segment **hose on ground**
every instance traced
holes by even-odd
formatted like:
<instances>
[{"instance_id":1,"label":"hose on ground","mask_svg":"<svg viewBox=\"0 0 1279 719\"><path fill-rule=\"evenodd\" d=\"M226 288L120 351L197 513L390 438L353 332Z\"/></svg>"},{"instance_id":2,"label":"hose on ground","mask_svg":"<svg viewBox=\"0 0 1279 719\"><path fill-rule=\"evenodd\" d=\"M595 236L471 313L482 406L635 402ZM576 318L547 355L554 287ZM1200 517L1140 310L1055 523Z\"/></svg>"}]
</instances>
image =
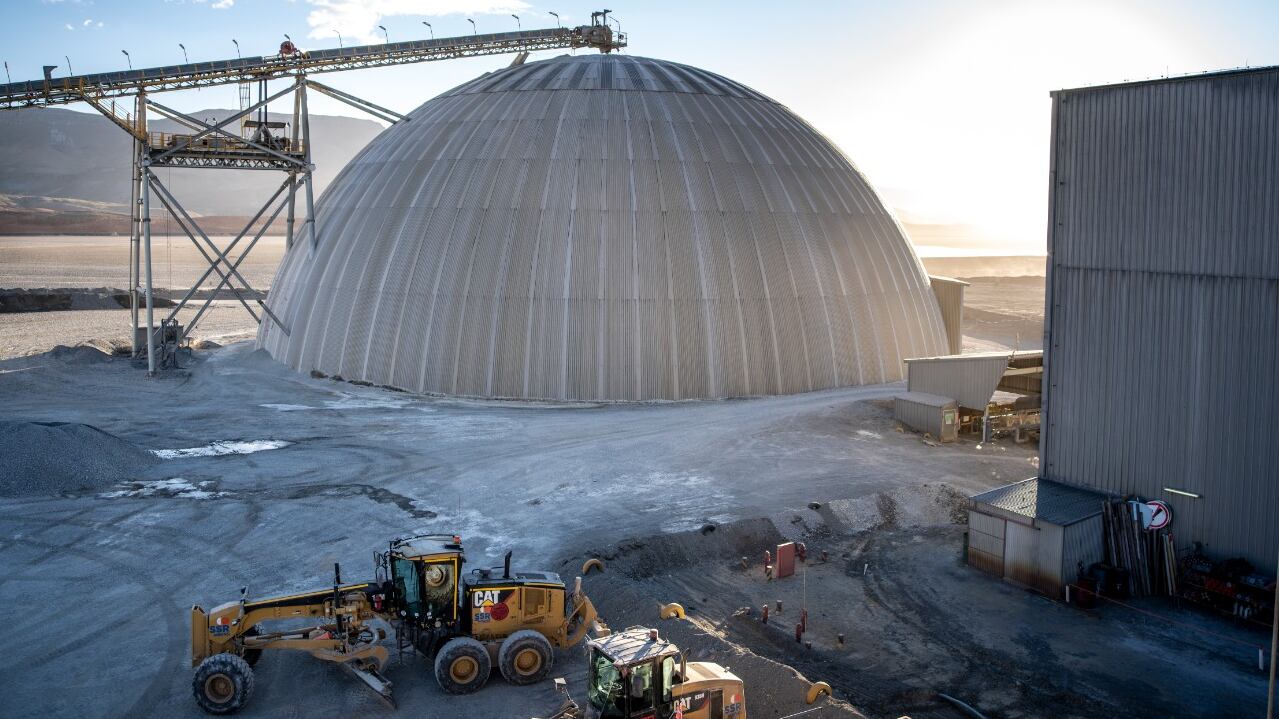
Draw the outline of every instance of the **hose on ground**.
<instances>
[{"instance_id":1,"label":"hose on ground","mask_svg":"<svg viewBox=\"0 0 1279 719\"><path fill-rule=\"evenodd\" d=\"M938 692L937 696L951 704L966 714L974 719L987 719L984 715L971 706L960 700L943 693Z\"/></svg>"}]
</instances>

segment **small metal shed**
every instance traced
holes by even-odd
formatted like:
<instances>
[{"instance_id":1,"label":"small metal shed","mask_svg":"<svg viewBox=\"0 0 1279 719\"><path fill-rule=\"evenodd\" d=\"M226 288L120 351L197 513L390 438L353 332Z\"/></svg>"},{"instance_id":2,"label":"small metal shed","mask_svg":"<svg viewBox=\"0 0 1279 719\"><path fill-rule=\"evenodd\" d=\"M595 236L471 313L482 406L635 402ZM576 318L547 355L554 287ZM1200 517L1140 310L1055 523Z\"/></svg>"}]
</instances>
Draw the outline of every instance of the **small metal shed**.
<instances>
[{"instance_id":1,"label":"small metal shed","mask_svg":"<svg viewBox=\"0 0 1279 719\"><path fill-rule=\"evenodd\" d=\"M943 442L954 442L958 437L958 405L955 400L938 395L921 392L906 392L895 397L895 418L900 422L918 431L927 433Z\"/></svg>"},{"instance_id":2,"label":"small metal shed","mask_svg":"<svg viewBox=\"0 0 1279 719\"><path fill-rule=\"evenodd\" d=\"M1085 568L1104 559L1104 541L1101 514L1107 495L1089 489L1038 478L1032 478L975 495L970 506L967 560L970 565L1055 598L1061 597L1065 584L1075 580L1080 566Z\"/></svg>"}]
</instances>

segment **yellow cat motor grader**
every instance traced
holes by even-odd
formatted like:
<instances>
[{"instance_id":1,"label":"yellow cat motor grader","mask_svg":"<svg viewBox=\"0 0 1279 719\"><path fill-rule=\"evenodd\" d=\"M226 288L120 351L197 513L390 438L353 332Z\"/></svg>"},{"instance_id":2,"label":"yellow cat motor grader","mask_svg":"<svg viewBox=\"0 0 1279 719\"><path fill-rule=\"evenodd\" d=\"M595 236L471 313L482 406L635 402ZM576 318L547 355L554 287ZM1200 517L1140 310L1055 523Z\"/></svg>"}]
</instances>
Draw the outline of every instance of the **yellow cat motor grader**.
<instances>
[{"instance_id":1,"label":"yellow cat motor grader","mask_svg":"<svg viewBox=\"0 0 1279 719\"><path fill-rule=\"evenodd\" d=\"M228 714L243 707L253 692L253 666L265 650L288 649L307 651L317 658L342 665L392 705L391 683L382 675L389 651L379 643L387 634L372 622L382 622L394 628L398 648L411 647L433 661L433 674L443 690L458 694L476 691L485 684L495 663L509 682L522 685L545 679L554 661L553 649L577 645L588 633L607 634L578 578L570 594L557 574L546 572L511 572L509 551L502 568L474 570L468 580L461 575L465 559L460 537L454 535L423 535L392 540L387 551L375 554L375 582L343 584L336 564L333 588L251 601L242 587L240 599L206 611L197 605L192 608L192 642L193 690L197 703L210 714Z\"/></svg>"},{"instance_id":2,"label":"yellow cat motor grader","mask_svg":"<svg viewBox=\"0 0 1279 719\"><path fill-rule=\"evenodd\" d=\"M744 682L719 664L707 662L687 662L676 645L660 637L656 629L633 627L623 631L590 641L586 717L590 719L641 719L675 717L686 719L746 719Z\"/></svg>"}]
</instances>

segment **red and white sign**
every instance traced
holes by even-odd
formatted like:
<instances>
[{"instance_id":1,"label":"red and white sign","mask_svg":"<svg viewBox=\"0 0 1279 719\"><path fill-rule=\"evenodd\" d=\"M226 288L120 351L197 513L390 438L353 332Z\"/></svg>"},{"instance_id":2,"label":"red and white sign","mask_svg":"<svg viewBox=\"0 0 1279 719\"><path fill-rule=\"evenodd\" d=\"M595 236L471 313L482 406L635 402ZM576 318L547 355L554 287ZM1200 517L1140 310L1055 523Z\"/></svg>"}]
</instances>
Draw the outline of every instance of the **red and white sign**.
<instances>
[{"instance_id":1,"label":"red and white sign","mask_svg":"<svg viewBox=\"0 0 1279 719\"><path fill-rule=\"evenodd\" d=\"M1171 509L1165 502L1157 500L1144 503L1148 510L1142 512L1143 525L1148 529L1153 530L1161 529L1168 526L1171 521Z\"/></svg>"},{"instance_id":2,"label":"red and white sign","mask_svg":"<svg viewBox=\"0 0 1279 719\"><path fill-rule=\"evenodd\" d=\"M1140 502L1134 501L1130 502L1134 513L1134 518L1139 520L1143 529L1156 530L1167 527L1171 521L1171 509L1165 502L1157 500L1146 502Z\"/></svg>"}]
</instances>

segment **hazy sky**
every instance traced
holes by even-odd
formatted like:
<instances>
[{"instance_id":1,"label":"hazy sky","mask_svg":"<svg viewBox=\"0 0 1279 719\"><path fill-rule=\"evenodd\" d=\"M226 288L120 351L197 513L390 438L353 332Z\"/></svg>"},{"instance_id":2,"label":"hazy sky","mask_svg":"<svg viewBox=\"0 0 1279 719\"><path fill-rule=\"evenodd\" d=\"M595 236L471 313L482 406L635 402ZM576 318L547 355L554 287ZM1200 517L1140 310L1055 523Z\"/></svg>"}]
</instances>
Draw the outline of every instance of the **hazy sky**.
<instances>
[{"instance_id":1,"label":"hazy sky","mask_svg":"<svg viewBox=\"0 0 1279 719\"><path fill-rule=\"evenodd\" d=\"M671 2L666 0L621 4L609 4L631 40L630 53L691 64L731 77L783 102L835 142L861 168L906 221L969 224L990 244L1012 252L1044 250L1050 89L1236 67L1279 64L1279 0L1193 3L1181 0L1086 2L896 0L892 2ZM426 37L426 19L439 37L471 33L470 16L482 33L515 30L517 13L525 28L554 26L553 9L569 24L584 24L595 7L578 3L550 5L531 0L4 0L0 14L0 50L14 80L40 78L42 64L70 64L77 74L123 68L127 49L135 67L181 63L183 43L192 61L235 57L234 37L246 55L275 53L286 32L303 48L336 46L338 31L346 44L380 42L384 24L392 41ZM509 58L497 56L328 75L324 82L404 112L473 76L509 64ZM165 102L184 110L239 106L234 86L171 94ZM358 115L356 111L322 96L314 98L313 112Z\"/></svg>"}]
</instances>

